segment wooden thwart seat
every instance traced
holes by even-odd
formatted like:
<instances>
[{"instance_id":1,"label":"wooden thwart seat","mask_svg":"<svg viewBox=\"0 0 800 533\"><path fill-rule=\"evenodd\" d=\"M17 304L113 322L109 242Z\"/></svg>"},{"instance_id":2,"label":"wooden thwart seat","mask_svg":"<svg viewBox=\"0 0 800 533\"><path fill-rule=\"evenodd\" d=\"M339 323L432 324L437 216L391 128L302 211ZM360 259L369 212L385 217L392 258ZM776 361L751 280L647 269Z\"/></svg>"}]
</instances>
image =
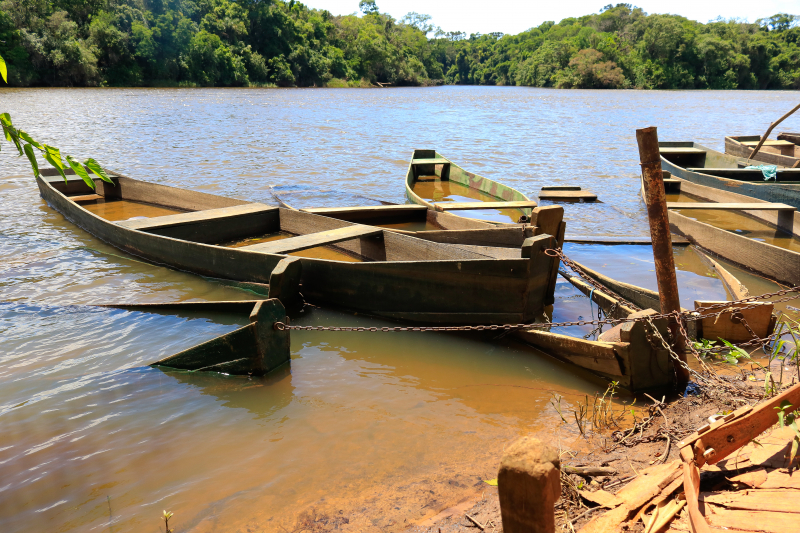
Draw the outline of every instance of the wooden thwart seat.
<instances>
[{"instance_id":1,"label":"wooden thwart seat","mask_svg":"<svg viewBox=\"0 0 800 533\"><path fill-rule=\"evenodd\" d=\"M395 213L400 213L426 211L427 207L415 204L399 204L397 205L365 206L349 207L308 208L299 210L304 212L326 216L341 215L352 213L359 213L368 214L372 213L381 214L388 212Z\"/></svg>"},{"instance_id":2,"label":"wooden thwart seat","mask_svg":"<svg viewBox=\"0 0 800 533\"><path fill-rule=\"evenodd\" d=\"M77 203L84 202L96 201L97 200L104 199L104 197L97 194L90 194L88 195L72 196L68 198L72 201Z\"/></svg>"},{"instance_id":3,"label":"wooden thwart seat","mask_svg":"<svg viewBox=\"0 0 800 533\"><path fill-rule=\"evenodd\" d=\"M256 203L250 203L231 207L206 210L142 219L123 221L117 222L118 225L130 229L145 231L156 229L218 219L222 219L275 210L279 208L264 204Z\"/></svg>"},{"instance_id":4,"label":"wooden thwart seat","mask_svg":"<svg viewBox=\"0 0 800 533\"><path fill-rule=\"evenodd\" d=\"M692 202L667 202L667 209L692 209L715 210L766 210L789 211L793 211L796 209L789 205L778 203L761 202L757 203L714 203Z\"/></svg>"},{"instance_id":5,"label":"wooden thwart seat","mask_svg":"<svg viewBox=\"0 0 800 533\"><path fill-rule=\"evenodd\" d=\"M352 239L382 234L382 228L363 225L354 225L336 229L274 241L241 247L237 249L255 252L273 254L285 254L336 243Z\"/></svg>"},{"instance_id":6,"label":"wooden thwart seat","mask_svg":"<svg viewBox=\"0 0 800 533\"><path fill-rule=\"evenodd\" d=\"M507 202L449 202L435 203L434 205L437 211L458 210L489 209L508 209L535 208L538 204L533 201L509 201Z\"/></svg>"},{"instance_id":7,"label":"wooden thwart seat","mask_svg":"<svg viewBox=\"0 0 800 533\"><path fill-rule=\"evenodd\" d=\"M444 158L424 158L420 159L412 159L411 164L414 165L437 164L450 164L450 161Z\"/></svg>"}]
</instances>

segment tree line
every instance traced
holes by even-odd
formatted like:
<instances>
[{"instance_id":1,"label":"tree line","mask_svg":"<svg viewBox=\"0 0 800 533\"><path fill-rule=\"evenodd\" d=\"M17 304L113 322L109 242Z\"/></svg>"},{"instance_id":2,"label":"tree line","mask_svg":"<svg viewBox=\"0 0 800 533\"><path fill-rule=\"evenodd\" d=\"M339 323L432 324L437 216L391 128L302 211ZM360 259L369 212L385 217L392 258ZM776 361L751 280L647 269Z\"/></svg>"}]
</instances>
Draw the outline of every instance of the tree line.
<instances>
[{"instance_id":1,"label":"tree line","mask_svg":"<svg viewBox=\"0 0 800 533\"><path fill-rule=\"evenodd\" d=\"M429 16L411 12L399 21L380 11L374 0L360 0L358 13L339 16L289 0L0 0L0 54L8 64L10 86L303 86L354 87L358 86L464 84L580 88L707 89L800 89L800 17L784 13L750 22L720 19L703 24L675 15L650 15L630 4L607 5L597 13L543 24L516 35L447 33L431 25Z\"/></svg>"}]
</instances>

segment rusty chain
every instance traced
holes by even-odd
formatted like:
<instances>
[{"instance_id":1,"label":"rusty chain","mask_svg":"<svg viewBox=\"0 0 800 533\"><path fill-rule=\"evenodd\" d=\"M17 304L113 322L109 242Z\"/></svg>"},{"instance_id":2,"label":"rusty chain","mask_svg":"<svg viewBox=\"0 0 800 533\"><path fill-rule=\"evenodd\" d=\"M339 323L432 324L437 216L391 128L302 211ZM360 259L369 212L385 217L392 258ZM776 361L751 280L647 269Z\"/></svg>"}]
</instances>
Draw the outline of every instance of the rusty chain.
<instances>
[{"instance_id":1,"label":"rusty chain","mask_svg":"<svg viewBox=\"0 0 800 533\"><path fill-rule=\"evenodd\" d=\"M800 298L800 286L794 286L786 289L738 300L710 305L701 309L709 312L702 314L696 311L675 311L668 313L657 313L646 317L628 318L610 318L591 320L582 320L562 322L541 322L495 325L441 326L406 326L384 327L336 326L310 326L290 325L283 322L276 322L273 327L278 330L365 332L451 332L474 331L502 331L509 332L513 330L555 328L555 327L616 325L632 322L649 322L659 319L668 319L677 321L681 334L688 340L687 345L695 357L699 359L700 355L694 347L683 325L684 320L695 321L721 314L728 311L737 312L757 307L758 301L777 296L784 296L770 303L778 303ZM596 289L608 294L617 295L588 276L558 248L543 251L550 257L557 257ZM785 334L773 334L763 339L756 338L736 346L745 346L768 343ZM724 351L725 347L703 350L708 353ZM634 308L639 308L619 296L621 302ZM752 305L737 305L748 303Z\"/></svg>"}]
</instances>

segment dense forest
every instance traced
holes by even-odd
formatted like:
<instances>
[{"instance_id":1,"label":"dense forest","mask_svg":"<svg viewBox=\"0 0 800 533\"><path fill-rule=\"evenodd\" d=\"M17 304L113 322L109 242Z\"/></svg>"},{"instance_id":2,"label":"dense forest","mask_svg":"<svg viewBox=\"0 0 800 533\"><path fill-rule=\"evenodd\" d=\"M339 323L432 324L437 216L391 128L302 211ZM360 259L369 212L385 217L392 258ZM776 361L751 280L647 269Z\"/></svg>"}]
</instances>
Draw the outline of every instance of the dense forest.
<instances>
[{"instance_id":1,"label":"dense forest","mask_svg":"<svg viewBox=\"0 0 800 533\"><path fill-rule=\"evenodd\" d=\"M381 84L404 85L466 84L580 88L631 88L800 89L800 17L782 13L753 23L721 19L704 24L674 15L650 15L629 4L608 5L595 14L545 23L517 35L445 33L430 24L430 17L411 12L399 21L380 11L374 0L352 1L359 12L341 17L288 0L0 0L0 55L8 62L10 86L304 86L355 87Z\"/></svg>"}]
</instances>

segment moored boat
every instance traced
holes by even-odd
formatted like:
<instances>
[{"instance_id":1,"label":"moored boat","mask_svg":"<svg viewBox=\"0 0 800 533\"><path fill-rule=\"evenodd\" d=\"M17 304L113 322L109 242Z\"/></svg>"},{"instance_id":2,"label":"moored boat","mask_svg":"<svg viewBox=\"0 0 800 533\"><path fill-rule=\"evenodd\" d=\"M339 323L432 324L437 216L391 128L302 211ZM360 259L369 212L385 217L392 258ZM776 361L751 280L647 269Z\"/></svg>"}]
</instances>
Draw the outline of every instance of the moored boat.
<instances>
[{"instance_id":1,"label":"moored boat","mask_svg":"<svg viewBox=\"0 0 800 533\"><path fill-rule=\"evenodd\" d=\"M265 285L275 283L271 276L281 262L291 258L295 266L280 268L281 276L297 275L303 296L308 302L402 320L438 324L489 324L533 321L547 304L552 303L557 261L543 252L555 246L555 239L548 234L526 238L515 257L499 259L468 247L430 242L384 229L299 211L154 184L112 173L113 185L96 180L96 192L75 175L69 175L66 182L51 169L36 179L43 199L72 222L119 249L157 263L211 277ZM277 296L272 285L269 290L270 297Z\"/></svg>"},{"instance_id":2,"label":"moored boat","mask_svg":"<svg viewBox=\"0 0 800 533\"><path fill-rule=\"evenodd\" d=\"M796 208L800 208L800 168L790 168L778 167L772 176L766 169L752 168L745 168L753 165L753 161L749 161L744 157L739 157L721 153L694 142L659 142L663 170L678 178L701 185L769 202L784 203Z\"/></svg>"},{"instance_id":3,"label":"moored boat","mask_svg":"<svg viewBox=\"0 0 800 533\"><path fill-rule=\"evenodd\" d=\"M522 193L510 187L467 171L434 150L418 149L413 152L406 178L406 197L410 202L438 211L458 211L461 216L496 224L523 223L537 205Z\"/></svg>"},{"instance_id":4,"label":"moored boat","mask_svg":"<svg viewBox=\"0 0 800 533\"><path fill-rule=\"evenodd\" d=\"M674 177L665 180L665 189L671 230L711 253L776 281L793 285L800 284L800 220L794 207L790 205L765 201L736 192L717 188Z\"/></svg>"},{"instance_id":5,"label":"moored boat","mask_svg":"<svg viewBox=\"0 0 800 533\"><path fill-rule=\"evenodd\" d=\"M766 140L753 158L752 153L761 140L761 136L725 136L725 153L732 156L745 158L764 163L787 167L800 167L800 147L798 143L800 139L800 134L780 133L775 140Z\"/></svg>"}]
</instances>

